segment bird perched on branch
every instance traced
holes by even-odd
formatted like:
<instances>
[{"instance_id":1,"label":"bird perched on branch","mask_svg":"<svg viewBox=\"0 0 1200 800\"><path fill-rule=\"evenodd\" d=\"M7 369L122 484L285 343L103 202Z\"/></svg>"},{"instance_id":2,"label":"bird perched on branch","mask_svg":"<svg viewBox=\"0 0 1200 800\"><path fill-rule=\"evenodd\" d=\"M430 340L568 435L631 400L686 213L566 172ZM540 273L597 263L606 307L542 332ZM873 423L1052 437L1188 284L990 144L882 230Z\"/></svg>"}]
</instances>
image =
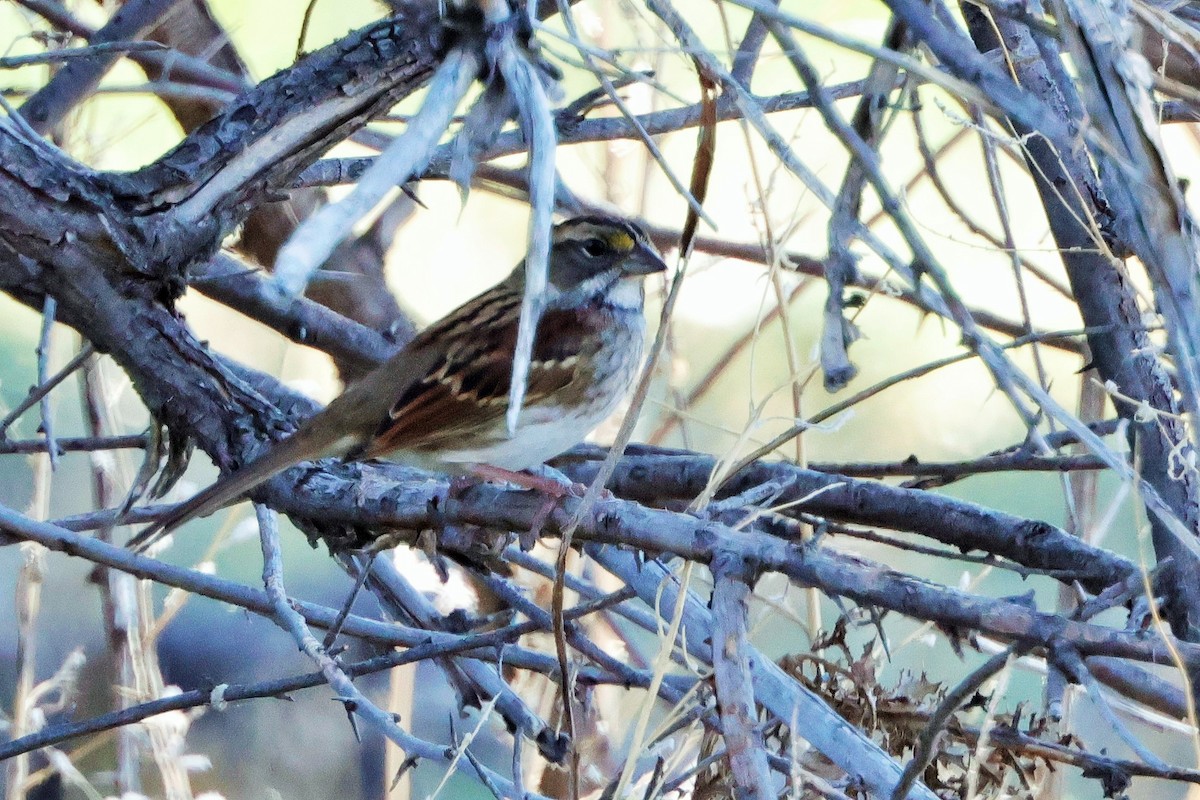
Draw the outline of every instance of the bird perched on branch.
<instances>
[{"instance_id":1,"label":"bird perched on branch","mask_svg":"<svg viewBox=\"0 0 1200 800\"><path fill-rule=\"evenodd\" d=\"M437 471L488 476L532 468L577 444L615 409L634 381L641 359L645 329L643 277L667 269L660 255L638 225L612 216L582 216L557 224L552 233L545 306L535 333L526 394L514 434L510 435L506 422L524 279L524 261L508 277L421 332L411 343L347 390L287 438L275 444L245 466L226 475L132 539L128 546L141 551L184 522L210 513L298 462L333 456L355 459L386 458Z\"/></svg>"}]
</instances>

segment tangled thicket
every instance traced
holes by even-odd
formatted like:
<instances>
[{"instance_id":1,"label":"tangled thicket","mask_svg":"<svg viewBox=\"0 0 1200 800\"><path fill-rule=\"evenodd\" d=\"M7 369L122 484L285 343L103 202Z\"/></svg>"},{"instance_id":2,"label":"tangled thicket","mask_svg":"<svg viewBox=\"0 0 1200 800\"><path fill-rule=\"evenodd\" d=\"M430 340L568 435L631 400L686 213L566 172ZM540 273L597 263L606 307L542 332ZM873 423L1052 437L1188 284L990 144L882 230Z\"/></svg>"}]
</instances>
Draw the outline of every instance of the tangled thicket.
<instances>
[{"instance_id":1,"label":"tangled thicket","mask_svg":"<svg viewBox=\"0 0 1200 800\"><path fill-rule=\"evenodd\" d=\"M496 796L604 796L1063 797L1068 777L1108 796L1139 793L1142 777L1200 784L1200 771L1176 764L1197 737L1191 688L1200 665L1200 561L1195 444L1200 398L1200 249L1183 182L1200 115L1200 18L1189 4L890 0L871 11L872 42L798 8L760 0L404 3L257 84L205 0L126 0L97 28L49 0L16 0L10 12L31 31L0 64L7 73L0 129L0 290L43 316L35 389L0 422L0 453L33 454L34 502L26 514L0 506L0 529L24 554L16 578L17 625L6 795L21 798L50 777L89 787L92 778L75 767L101 731L117 730L110 770L113 791L192 796L182 712L329 685L350 716L400 749L391 769L447 764ZM189 289L331 358L346 381L368 370L415 330L384 282L384 259L429 181L528 202L530 251L543 247L552 217L605 204L563 177L562 155L620 138L635 141L678 203L643 209L655 240L679 258L649 370L644 439L619 453L584 445L555 462L573 480L612 492L565 498L547 517L543 498L492 484L450 492L447 480L392 464L319 462L288 470L253 492L265 588L122 550L126 527L154 518L197 447L222 470L235 468L317 406L276 379L207 348L174 306ZM1025 432L1023 442L949 463L863 452L854 462L809 463L799 442L878 394L972 359ZM313 673L178 691L164 685L155 644L186 592L215 599L273 620L314 663ZM109 714L73 714L81 655L46 676L35 659L42 573L67 556L94 564L115 684ZM102 97L104 74L125 58L146 73L145 91L186 131L172 150L132 173L96 170L68 146L81 103ZM672 334L678 286L717 258L747 262L745 289L765 298L760 316L697 381L676 370L693 343ZM355 679L419 661L437 666L462 707L476 707L506 757L477 755L472 721L444 739L409 726ZM288 597L274 512L286 515L377 600L376 612L341 609ZM751 410L730 448L674 449L734 360L759 347L776 355L772 413L740 376L737 403ZM958 352L902 370L890 356L859 380L859 333L876 311L900 306L937 320ZM1063 527L936 491L968 476L985 482L1024 472L1060 473L1068 513ZM50 520L45 498L60 456L144 450L146 466L124 483L102 457L92 461L92 512ZM383 543L418 552L445 578L465 576L486 615L438 607L391 558L369 553ZM105 385L116 367L154 420L149 431L111 429ZM815 285L825 292L813 364L803 359L789 306ZM82 435L63 437L46 395L77 372L82 376ZM760 241L727 238L712 217L735 179L754 187L740 220ZM923 639L952 656L931 673L891 668L893 650ZM1034 708L1005 696L1017 666L1046 677ZM77 356L52 366L49 345L58 325L78 333ZM1005 291L969 289L979 260L1007 270ZM982 579L992 571L1018 575L1039 592L1008 597ZM36 438L8 435L22 415L40 419ZM1173 744L1143 742L1146 725L1168 726ZM952 586L942 561L967 569L971 579ZM871 352L903 351L894 328ZM328 155L346 140L376 155ZM1080 723L1079 693L1103 730ZM324 189L350 183L354 190L334 203ZM836 148L812 163L819 136ZM165 607L149 587L172 587ZM1151 544L1135 553L1139 526Z\"/></svg>"}]
</instances>

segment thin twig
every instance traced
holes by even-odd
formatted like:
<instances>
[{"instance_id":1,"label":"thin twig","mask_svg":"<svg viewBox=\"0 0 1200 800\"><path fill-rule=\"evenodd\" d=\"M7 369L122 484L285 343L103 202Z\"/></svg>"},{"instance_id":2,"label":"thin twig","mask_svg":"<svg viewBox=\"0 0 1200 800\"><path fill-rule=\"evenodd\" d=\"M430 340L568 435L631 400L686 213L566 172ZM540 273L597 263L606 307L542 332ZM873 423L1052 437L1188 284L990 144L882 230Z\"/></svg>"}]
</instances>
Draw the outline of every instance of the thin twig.
<instances>
[{"instance_id":1,"label":"thin twig","mask_svg":"<svg viewBox=\"0 0 1200 800\"><path fill-rule=\"evenodd\" d=\"M891 795L892 800L904 800L908 792L936 755L936 743L954 713L988 680L1009 665L1021 653L1016 647L1011 647L988 659L954 687L941 701L931 714L926 725L918 737L912 758L906 765L900 780Z\"/></svg>"},{"instance_id":2,"label":"thin twig","mask_svg":"<svg viewBox=\"0 0 1200 800\"><path fill-rule=\"evenodd\" d=\"M33 64L51 63L112 52L123 53L162 51L169 49L165 44L152 41L119 41L117 42L106 42L81 47L60 49L39 53L17 56L0 57L0 69L12 69Z\"/></svg>"},{"instance_id":3,"label":"thin twig","mask_svg":"<svg viewBox=\"0 0 1200 800\"><path fill-rule=\"evenodd\" d=\"M37 386L49 386L51 381L48 377L51 354L52 336L56 322L56 300L48 293L43 304L41 332L36 350L37 362ZM57 469L59 454L55 437L55 430L52 407L49 400L48 390L39 397L39 407L42 433L47 445L46 451L51 471ZM0 434L5 428L0 425Z\"/></svg>"},{"instance_id":4,"label":"thin twig","mask_svg":"<svg viewBox=\"0 0 1200 800\"><path fill-rule=\"evenodd\" d=\"M43 381L39 382L19 404L0 420L0 438L6 437L8 428L25 412L40 402L42 398L77 370L95 351L92 345L88 343L65 365L57 372Z\"/></svg>"}]
</instances>

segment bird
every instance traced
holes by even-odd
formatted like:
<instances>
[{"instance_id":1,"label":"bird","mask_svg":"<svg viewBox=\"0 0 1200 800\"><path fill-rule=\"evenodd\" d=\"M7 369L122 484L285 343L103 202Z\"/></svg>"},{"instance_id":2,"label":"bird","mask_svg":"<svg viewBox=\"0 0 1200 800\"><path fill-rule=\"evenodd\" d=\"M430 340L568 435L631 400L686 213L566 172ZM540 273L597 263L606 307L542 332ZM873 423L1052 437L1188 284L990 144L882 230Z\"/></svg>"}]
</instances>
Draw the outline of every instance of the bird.
<instances>
[{"instance_id":1,"label":"bird","mask_svg":"<svg viewBox=\"0 0 1200 800\"><path fill-rule=\"evenodd\" d=\"M661 255L639 224L613 215L587 215L570 218L553 226L543 311L535 332L524 400L514 431L510 433L506 419L525 278L524 260L504 279L421 331L413 340L299 426L293 434L273 444L243 467L227 474L134 536L126 545L139 553L190 519L210 514L294 464L338 455L347 461L384 458L431 471L496 478L532 469L579 443L622 402L639 371L645 338L644 277L667 270Z\"/></svg>"}]
</instances>

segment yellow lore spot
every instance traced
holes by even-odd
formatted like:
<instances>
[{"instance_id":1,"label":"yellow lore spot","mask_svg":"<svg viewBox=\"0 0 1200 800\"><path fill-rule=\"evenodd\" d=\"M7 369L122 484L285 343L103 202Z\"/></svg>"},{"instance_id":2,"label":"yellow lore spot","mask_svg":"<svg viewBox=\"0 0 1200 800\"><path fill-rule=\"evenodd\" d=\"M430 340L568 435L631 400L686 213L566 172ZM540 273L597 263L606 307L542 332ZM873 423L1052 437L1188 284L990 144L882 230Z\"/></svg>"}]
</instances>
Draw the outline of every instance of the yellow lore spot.
<instances>
[{"instance_id":1,"label":"yellow lore spot","mask_svg":"<svg viewBox=\"0 0 1200 800\"><path fill-rule=\"evenodd\" d=\"M608 236L608 242L613 249L623 253L632 251L635 243L633 237L625 231L612 231Z\"/></svg>"}]
</instances>

